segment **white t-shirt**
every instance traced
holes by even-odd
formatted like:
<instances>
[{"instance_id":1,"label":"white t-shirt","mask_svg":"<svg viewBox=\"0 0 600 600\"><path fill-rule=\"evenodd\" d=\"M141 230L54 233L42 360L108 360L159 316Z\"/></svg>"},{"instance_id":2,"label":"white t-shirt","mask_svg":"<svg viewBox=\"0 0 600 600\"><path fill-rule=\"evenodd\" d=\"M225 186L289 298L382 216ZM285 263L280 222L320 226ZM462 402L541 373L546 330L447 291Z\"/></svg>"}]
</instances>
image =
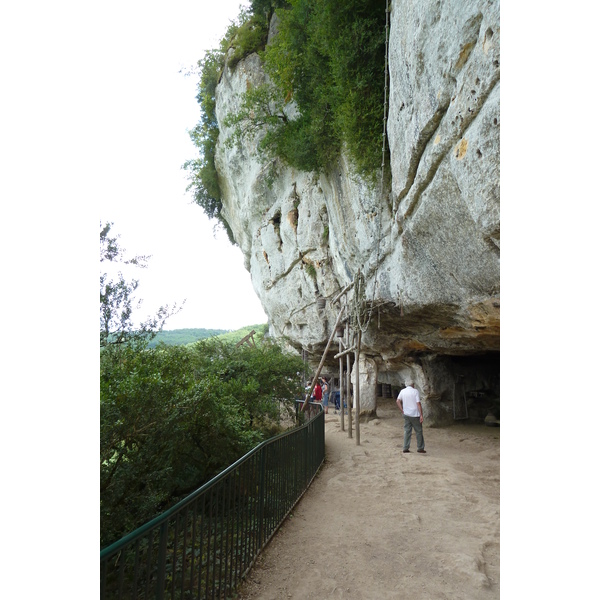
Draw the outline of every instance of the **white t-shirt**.
<instances>
[{"instance_id":1,"label":"white t-shirt","mask_svg":"<svg viewBox=\"0 0 600 600\"><path fill-rule=\"evenodd\" d=\"M420 413L418 408L417 403L420 403L420 399L419 394L417 390L410 385L402 390L399 394L398 399L401 399L403 404L403 413L407 416L415 417L419 417Z\"/></svg>"}]
</instances>

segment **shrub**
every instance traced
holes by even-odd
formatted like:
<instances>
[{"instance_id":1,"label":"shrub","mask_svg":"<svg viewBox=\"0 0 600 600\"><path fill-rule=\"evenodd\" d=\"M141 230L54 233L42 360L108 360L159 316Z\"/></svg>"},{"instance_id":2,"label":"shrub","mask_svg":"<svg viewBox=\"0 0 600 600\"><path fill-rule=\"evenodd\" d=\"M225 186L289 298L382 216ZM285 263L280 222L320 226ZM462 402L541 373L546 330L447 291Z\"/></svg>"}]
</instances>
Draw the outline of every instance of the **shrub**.
<instances>
[{"instance_id":1,"label":"shrub","mask_svg":"<svg viewBox=\"0 0 600 600\"><path fill-rule=\"evenodd\" d=\"M206 482L272 434L279 420L281 403L292 412L294 399L302 395L301 379L296 375L304 369L301 358L284 353L277 345L264 341L255 348L247 345L236 347L213 338L188 346L159 346L153 349L130 346L108 347L101 354L100 459L101 515L101 545L106 546L156 516Z\"/></svg>"},{"instance_id":2,"label":"shrub","mask_svg":"<svg viewBox=\"0 0 600 600\"><path fill-rule=\"evenodd\" d=\"M242 125L235 135L254 135L262 127L266 132L259 148L266 158L278 157L291 166L307 171L319 172L329 168L345 146L357 172L366 177L374 179L381 162L381 146L385 52L385 11L380 2L372 0L290 0L289 7L276 10L280 20L279 31L262 55L267 72L273 84L265 84L264 89L248 91L240 111L229 119ZM293 119L285 118L284 105L294 99L300 115ZM267 97L271 100L268 106L256 99Z\"/></svg>"}]
</instances>

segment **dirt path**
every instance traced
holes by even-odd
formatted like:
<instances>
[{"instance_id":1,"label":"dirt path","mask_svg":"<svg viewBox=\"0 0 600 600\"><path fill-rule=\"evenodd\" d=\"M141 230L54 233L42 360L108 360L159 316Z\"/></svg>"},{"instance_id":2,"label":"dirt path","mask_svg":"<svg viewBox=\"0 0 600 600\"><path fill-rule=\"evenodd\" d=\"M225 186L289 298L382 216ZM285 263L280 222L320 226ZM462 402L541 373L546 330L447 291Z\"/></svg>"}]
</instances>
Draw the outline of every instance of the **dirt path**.
<instances>
[{"instance_id":1,"label":"dirt path","mask_svg":"<svg viewBox=\"0 0 600 600\"><path fill-rule=\"evenodd\" d=\"M377 409L379 418L360 426L361 446L340 429L339 416L331 412L326 417L326 460L310 488L259 558L237 598L266 600L305 599L381 600L387 599L458 600L496 599L500 597L499 582L499 523L500 429L482 426L459 425L445 429L424 429L427 454L417 454L414 433L410 453L402 453L402 417L392 400L382 400Z\"/></svg>"}]
</instances>

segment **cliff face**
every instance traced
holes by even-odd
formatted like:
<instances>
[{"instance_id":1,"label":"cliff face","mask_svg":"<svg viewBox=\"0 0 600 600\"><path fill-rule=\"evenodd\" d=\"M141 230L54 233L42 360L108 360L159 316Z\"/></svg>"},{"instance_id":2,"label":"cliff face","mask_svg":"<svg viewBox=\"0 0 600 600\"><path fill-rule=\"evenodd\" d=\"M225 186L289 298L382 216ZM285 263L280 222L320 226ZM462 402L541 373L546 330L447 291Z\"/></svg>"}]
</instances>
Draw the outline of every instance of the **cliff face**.
<instances>
[{"instance_id":1,"label":"cliff face","mask_svg":"<svg viewBox=\"0 0 600 600\"><path fill-rule=\"evenodd\" d=\"M320 176L279 167L274 181L256 155L256 141L243 147L226 148L222 141L231 133L222 127L216 156L226 218L243 253L257 293L269 317L271 334L308 353L315 365L319 360L341 307L330 302L351 280L365 278L363 294L354 289L347 295L362 317L361 407L366 414L375 413L377 394L398 391L407 375L414 377L423 396L426 415L433 423L464 415L465 402L472 416L484 417L489 408L499 411L499 263L500 227L499 204L500 53L499 1L466 0L447 3L431 0L396 0L392 2L389 47L389 107L387 129L390 151L391 185L372 187L357 178L343 158L330 173ZM221 125L227 112L235 110L241 93L265 79L258 56L252 54L232 71L226 70L217 89L217 115ZM333 376L337 370L337 342L325 369Z\"/></svg>"}]
</instances>

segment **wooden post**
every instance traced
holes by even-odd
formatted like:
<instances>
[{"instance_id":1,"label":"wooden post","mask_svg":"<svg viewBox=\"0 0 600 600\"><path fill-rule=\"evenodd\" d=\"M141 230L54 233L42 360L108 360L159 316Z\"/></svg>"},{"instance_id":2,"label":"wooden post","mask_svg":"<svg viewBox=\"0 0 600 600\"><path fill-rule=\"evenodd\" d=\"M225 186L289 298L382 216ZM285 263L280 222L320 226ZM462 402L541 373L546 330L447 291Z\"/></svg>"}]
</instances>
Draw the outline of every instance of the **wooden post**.
<instances>
[{"instance_id":1,"label":"wooden post","mask_svg":"<svg viewBox=\"0 0 600 600\"><path fill-rule=\"evenodd\" d=\"M352 439L352 410L350 398L350 394L351 384L350 380L351 376L350 363L350 354L346 354L346 378L347 398L348 420L348 437ZM346 337L347 347L351 346L350 345L349 332L349 323L346 324Z\"/></svg>"},{"instance_id":2,"label":"wooden post","mask_svg":"<svg viewBox=\"0 0 600 600\"><path fill-rule=\"evenodd\" d=\"M347 349L340 352L334 356L334 359L337 359L342 357L352 352L356 352L356 346L352 346L352 347Z\"/></svg>"},{"instance_id":3,"label":"wooden post","mask_svg":"<svg viewBox=\"0 0 600 600\"><path fill-rule=\"evenodd\" d=\"M358 337L356 346L355 359L356 378L355 391L355 397L354 395L355 403L356 433L356 444L360 446L360 400L359 377L359 363L360 355L361 335L362 333L360 329L358 329Z\"/></svg>"},{"instance_id":4,"label":"wooden post","mask_svg":"<svg viewBox=\"0 0 600 600\"><path fill-rule=\"evenodd\" d=\"M353 287L354 283L354 281L353 281L345 287L332 301L332 304L334 304L345 294Z\"/></svg>"},{"instance_id":5,"label":"wooden post","mask_svg":"<svg viewBox=\"0 0 600 600\"><path fill-rule=\"evenodd\" d=\"M235 345L238 347L244 343L246 343L255 347L256 347L256 345L254 339L255 330L253 330Z\"/></svg>"},{"instance_id":6,"label":"wooden post","mask_svg":"<svg viewBox=\"0 0 600 600\"><path fill-rule=\"evenodd\" d=\"M322 368L326 359L327 353L334 337L336 332L337 325L338 325L345 308L343 306L339 313L331 334L328 341L320 362L314 377L310 388L305 398L305 400L302 406L302 412L306 411L311 395L319 376Z\"/></svg>"},{"instance_id":7,"label":"wooden post","mask_svg":"<svg viewBox=\"0 0 600 600\"><path fill-rule=\"evenodd\" d=\"M342 393L343 385L343 363L341 355L339 358L339 387L340 409L340 419L341 431L345 431L344 406L344 398ZM342 343L341 338L339 338L338 345L340 353L342 349Z\"/></svg>"}]
</instances>

